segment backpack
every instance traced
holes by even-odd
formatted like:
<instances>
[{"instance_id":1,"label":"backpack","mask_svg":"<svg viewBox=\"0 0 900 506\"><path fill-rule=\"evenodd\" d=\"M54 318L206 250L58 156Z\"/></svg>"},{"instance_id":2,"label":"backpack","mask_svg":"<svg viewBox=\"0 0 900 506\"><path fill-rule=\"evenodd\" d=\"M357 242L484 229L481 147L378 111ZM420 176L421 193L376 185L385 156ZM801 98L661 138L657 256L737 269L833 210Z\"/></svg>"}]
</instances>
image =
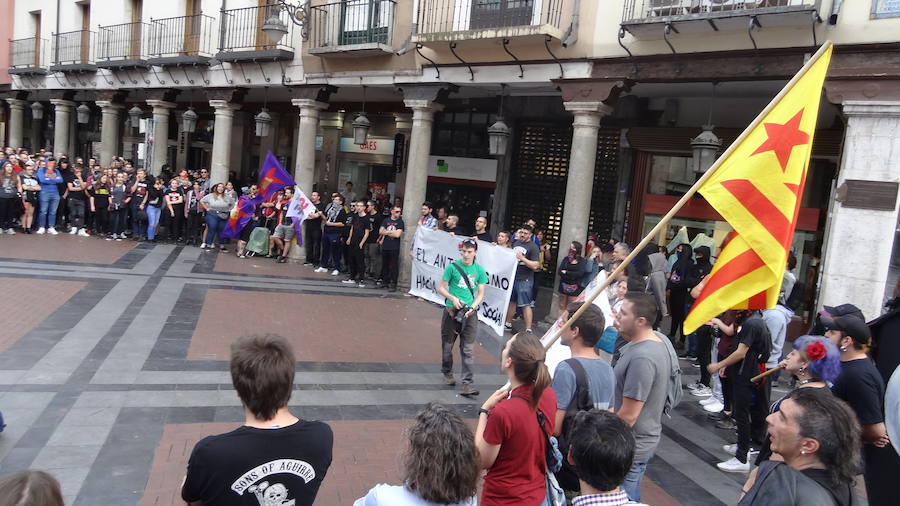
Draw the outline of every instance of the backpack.
<instances>
[{"instance_id":1,"label":"backpack","mask_svg":"<svg viewBox=\"0 0 900 506\"><path fill-rule=\"evenodd\" d=\"M575 372L576 388L563 420L560 434L557 438L560 450L563 455L567 455L569 448L568 436L575 417L579 411L590 411L594 406L591 399L587 374L582 365L576 358L571 358L564 361ZM578 491L580 485L573 467L564 458L561 469L556 474L557 481L564 490Z\"/></svg>"},{"instance_id":2,"label":"backpack","mask_svg":"<svg viewBox=\"0 0 900 506\"><path fill-rule=\"evenodd\" d=\"M681 401L683 396L682 373L677 354L669 338L657 331L654 332L666 346L670 360L670 370L669 379L667 387L667 393L663 410L663 413L671 418L671 412Z\"/></svg>"}]
</instances>

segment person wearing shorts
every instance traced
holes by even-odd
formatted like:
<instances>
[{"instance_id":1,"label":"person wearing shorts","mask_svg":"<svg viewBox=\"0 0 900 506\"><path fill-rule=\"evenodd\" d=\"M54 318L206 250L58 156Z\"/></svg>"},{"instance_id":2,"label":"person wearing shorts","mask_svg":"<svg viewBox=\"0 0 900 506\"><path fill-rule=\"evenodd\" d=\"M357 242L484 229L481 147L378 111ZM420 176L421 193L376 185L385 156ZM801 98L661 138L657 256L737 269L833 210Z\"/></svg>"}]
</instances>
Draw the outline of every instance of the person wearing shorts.
<instances>
[{"instance_id":1,"label":"person wearing shorts","mask_svg":"<svg viewBox=\"0 0 900 506\"><path fill-rule=\"evenodd\" d=\"M533 229L529 224L520 226L516 233L516 241L512 244L518 263L514 282L512 299L507 314L506 330L512 330L511 322L516 307L521 308L526 332L532 332L532 328L534 300L533 290L534 282L534 272L540 269L539 249L532 239Z\"/></svg>"},{"instance_id":2,"label":"person wearing shorts","mask_svg":"<svg viewBox=\"0 0 900 506\"><path fill-rule=\"evenodd\" d=\"M270 256L273 251L273 246L277 247L279 252L276 257L278 263L285 263L295 235L292 218L286 215L290 205L293 195L293 188L286 187L282 198L275 206L277 217L277 223L273 234L270 240Z\"/></svg>"}]
</instances>

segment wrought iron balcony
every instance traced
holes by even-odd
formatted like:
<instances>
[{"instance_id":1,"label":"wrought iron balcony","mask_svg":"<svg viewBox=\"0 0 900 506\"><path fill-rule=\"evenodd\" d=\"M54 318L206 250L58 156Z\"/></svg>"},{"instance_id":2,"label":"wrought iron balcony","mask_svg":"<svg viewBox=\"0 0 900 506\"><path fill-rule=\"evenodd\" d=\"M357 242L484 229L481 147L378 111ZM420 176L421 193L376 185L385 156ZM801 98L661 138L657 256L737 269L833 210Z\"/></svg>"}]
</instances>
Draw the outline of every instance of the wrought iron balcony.
<instances>
[{"instance_id":1,"label":"wrought iron balcony","mask_svg":"<svg viewBox=\"0 0 900 506\"><path fill-rule=\"evenodd\" d=\"M311 24L309 54L324 56L361 56L377 54L384 54L392 52L392 40L395 4L395 0L340 0L320 5L312 6L310 10Z\"/></svg>"},{"instance_id":2,"label":"wrought iron balcony","mask_svg":"<svg viewBox=\"0 0 900 506\"><path fill-rule=\"evenodd\" d=\"M756 27L811 25L820 21L818 14L820 0L626 0L623 15L622 28L638 38L663 36L663 32L690 33L746 29Z\"/></svg>"},{"instance_id":3,"label":"wrought iron balcony","mask_svg":"<svg viewBox=\"0 0 900 506\"><path fill-rule=\"evenodd\" d=\"M145 51L147 47L146 39L150 32L150 25L142 22L133 22L99 27L95 52L96 56L96 66L100 68L127 68L146 67L147 55Z\"/></svg>"},{"instance_id":4,"label":"wrought iron balcony","mask_svg":"<svg viewBox=\"0 0 900 506\"><path fill-rule=\"evenodd\" d=\"M563 19L571 16L573 7L571 0L421 0L418 17L418 33L413 35L412 40L420 43L474 39L486 39L537 36L550 36L560 40L562 36L561 24Z\"/></svg>"},{"instance_id":5,"label":"wrought iron balcony","mask_svg":"<svg viewBox=\"0 0 900 506\"><path fill-rule=\"evenodd\" d=\"M148 57L147 64L158 66L208 64L213 55L214 47L214 18L201 14L158 19L151 19L150 28Z\"/></svg>"},{"instance_id":6,"label":"wrought iron balcony","mask_svg":"<svg viewBox=\"0 0 900 506\"><path fill-rule=\"evenodd\" d=\"M9 74L18 75L24 75L47 74L47 48L49 44L48 40L35 37L10 40L10 65Z\"/></svg>"},{"instance_id":7,"label":"wrought iron balcony","mask_svg":"<svg viewBox=\"0 0 900 506\"><path fill-rule=\"evenodd\" d=\"M68 72L87 72L96 70L93 51L96 33L88 30L79 30L52 35L52 60L51 71Z\"/></svg>"},{"instance_id":8,"label":"wrought iron balcony","mask_svg":"<svg viewBox=\"0 0 900 506\"><path fill-rule=\"evenodd\" d=\"M268 60L273 61L288 61L294 58L294 30L296 26L290 19L288 13L275 2L259 6L222 10L220 18L219 49L216 59L220 61L235 62ZM272 44L263 30L264 25L273 16L277 17L288 31L276 44Z\"/></svg>"}]
</instances>

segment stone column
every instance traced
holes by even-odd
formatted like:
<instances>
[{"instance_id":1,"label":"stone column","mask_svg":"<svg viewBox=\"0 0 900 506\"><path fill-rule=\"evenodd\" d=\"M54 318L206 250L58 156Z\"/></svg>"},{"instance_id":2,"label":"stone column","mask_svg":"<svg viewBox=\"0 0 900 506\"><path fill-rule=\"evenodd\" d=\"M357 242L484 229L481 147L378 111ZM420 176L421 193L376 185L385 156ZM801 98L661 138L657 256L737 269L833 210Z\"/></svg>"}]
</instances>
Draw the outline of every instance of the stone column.
<instances>
[{"instance_id":1,"label":"stone column","mask_svg":"<svg viewBox=\"0 0 900 506\"><path fill-rule=\"evenodd\" d=\"M170 111L176 107L176 103L160 100L152 99L145 102L152 107L153 121L151 163L149 167L150 172L154 175L159 175L163 164L168 164L167 153L169 122Z\"/></svg>"},{"instance_id":2,"label":"stone column","mask_svg":"<svg viewBox=\"0 0 900 506\"><path fill-rule=\"evenodd\" d=\"M96 103L101 109L102 118L101 127L101 148L98 161L102 167L108 167L111 162L113 157L121 155L122 138L120 124L120 112L124 107L123 105L109 101L97 101Z\"/></svg>"},{"instance_id":3,"label":"stone column","mask_svg":"<svg viewBox=\"0 0 900 506\"><path fill-rule=\"evenodd\" d=\"M26 101L18 99L8 99L5 101L9 104L10 110L8 125L8 141L7 145L15 149L22 147L23 141L24 109L27 103Z\"/></svg>"},{"instance_id":4,"label":"stone column","mask_svg":"<svg viewBox=\"0 0 900 506\"><path fill-rule=\"evenodd\" d=\"M299 127L294 178L298 186L306 193L311 192L312 187L315 180L315 142L318 129L318 124L320 112L328 107L327 103L311 99L292 99L292 104L300 109Z\"/></svg>"},{"instance_id":5,"label":"stone column","mask_svg":"<svg viewBox=\"0 0 900 506\"><path fill-rule=\"evenodd\" d=\"M211 160L210 179L212 184L227 182L230 170L230 152L231 148L234 111L241 107L224 100L210 100L209 105L215 109L214 137Z\"/></svg>"},{"instance_id":6,"label":"stone column","mask_svg":"<svg viewBox=\"0 0 900 506\"><path fill-rule=\"evenodd\" d=\"M867 209L883 202L871 202L872 206L864 206L857 202L842 202L843 198L833 204L824 247L824 256L818 306L852 303L861 309L867 319L872 319L880 315L885 296L887 280L898 217L897 194L893 193L893 208L889 210ZM847 118L840 171L838 177L838 196L843 192L839 189L849 180L862 180L887 186L900 180L900 101L843 100L843 113ZM848 259L865 259L865 261L848 261ZM887 291L888 298L893 290L892 286Z\"/></svg>"},{"instance_id":7,"label":"stone column","mask_svg":"<svg viewBox=\"0 0 900 506\"><path fill-rule=\"evenodd\" d=\"M53 151L54 155L62 153L72 158L73 154L68 152L70 148L69 142L70 140L70 125L74 110L75 102L69 100L59 99L51 99L50 102L54 107L55 116L54 121L54 134Z\"/></svg>"},{"instance_id":8,"label":"stone column","mask_svg":"<svg viewBox=\"0 0 900 506\"><path fill-rule=\"evenodd\" d=\"M413 120L404 189L403 212L402 217L406 227L401 238L401 259L408 260L401 263L399 283L404 286L409 286L410 280L410 272L407 253L413 241L418 221L421 217L420 210L426 195L427 175L427 166L431 145L434 113L443 110L443 105L428 100L418 99L407 99L403 101L405 106L413 110Z\"/></svg>"}]
</instances>

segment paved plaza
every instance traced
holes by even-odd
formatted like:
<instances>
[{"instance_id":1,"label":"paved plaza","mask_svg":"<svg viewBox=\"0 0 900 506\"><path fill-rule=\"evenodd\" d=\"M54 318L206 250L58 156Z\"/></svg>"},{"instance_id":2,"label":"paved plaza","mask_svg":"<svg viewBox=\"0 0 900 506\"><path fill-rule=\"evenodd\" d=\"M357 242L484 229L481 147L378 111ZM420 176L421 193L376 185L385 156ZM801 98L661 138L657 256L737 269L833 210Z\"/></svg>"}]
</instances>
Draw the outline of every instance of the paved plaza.
<instances>
[{"instance_id":1,"label":"paved plaza","mask_svg":"<svg viewBox=\"0 0 900 506\"><path fill-rule=\"evenodd\" d=\"M228 352L231 341L246 333L278 333L292 340L299 360L291 409L299 417L328 421L335 433L334 460L318 496L317 505L349 505L378 482L398 483L404 429L425 402L442 401L473 422L483 398L506 380L496 368L502 341L484 326L479 331L475 371L481 398L473 401L444 386L440 375L439 308L408 296L370 288L348 288L335 278L295 264L278 264L266 259L244 259L191 247L112 242L74 236L20 236L0 236L0 385L0 407L9 427L0 435L0 475L28 468L49 470L61 481L67 505L181 505L179 488L193 443L206 434L228 431L244 421L228 372ZM720 447L735 440L732 432L715 429L689 394L670 419L665 420L664 437L645 477L642 501L658 506L735 504L744 475L720 473L714 465L727 457ZM685 363L686 382L695 380L696 371Z\"/></svg>"}]
</instances>

